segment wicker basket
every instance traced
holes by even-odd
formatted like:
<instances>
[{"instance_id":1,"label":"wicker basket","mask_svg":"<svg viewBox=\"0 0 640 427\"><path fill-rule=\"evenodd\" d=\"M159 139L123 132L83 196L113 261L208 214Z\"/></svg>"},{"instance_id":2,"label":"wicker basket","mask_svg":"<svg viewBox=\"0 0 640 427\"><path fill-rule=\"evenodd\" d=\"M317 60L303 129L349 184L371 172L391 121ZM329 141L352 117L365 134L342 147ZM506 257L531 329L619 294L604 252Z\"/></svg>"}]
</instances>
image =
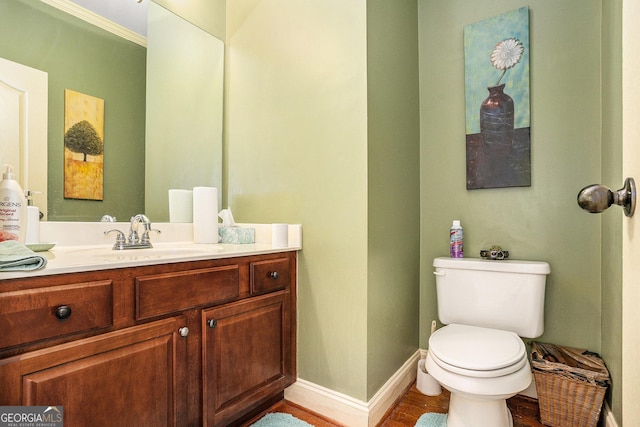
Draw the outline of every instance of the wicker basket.
<instances>
[{"instance_id":1,"label":"wicker basket","mask_svg":"<svg viewBox=\"0 0 640 427\"><path fill-rule=\"evenodd\" d=\"M608 371L601 358L596 354L583 350L535 342L532 345L532 365L537 391L541 422L546 425L556 427L593 427L597 426L605 394L610 381Z\"/></svg>"}]
</instances>

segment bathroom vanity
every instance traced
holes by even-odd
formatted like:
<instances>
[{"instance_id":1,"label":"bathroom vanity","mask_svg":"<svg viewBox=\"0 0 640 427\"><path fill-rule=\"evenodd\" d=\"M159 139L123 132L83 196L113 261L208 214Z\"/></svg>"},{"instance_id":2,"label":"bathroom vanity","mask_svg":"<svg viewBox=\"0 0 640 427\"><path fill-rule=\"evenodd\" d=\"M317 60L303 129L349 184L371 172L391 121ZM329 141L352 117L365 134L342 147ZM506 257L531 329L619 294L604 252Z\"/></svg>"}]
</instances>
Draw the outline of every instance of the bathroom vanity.
<instances>
[{"instance_id":1,"label":"bathroom vanity","mask_svg":"<svg viewBox=\"0 0 640 427\"><path fill-rule=\"evenodd\" d=\"M59 274L49 267L41 272L9 274L12 278L0 280L0 405L63 406L65 426L133 425L138 426L225 426L246 418L282 397L284 388L296 379L296 249L269 250L268 245L253 245L234 251L239 245L219 245L223 250L201 251L192 257L186 248L173 257L132 255L131 261L123 251L110 255L124 259L113 259L97 256L92 267L62 267ZM70 254L61 251L56 256L60 261ZM78 259L91 252L87 248Z\"/></svg>"}]
</instances>

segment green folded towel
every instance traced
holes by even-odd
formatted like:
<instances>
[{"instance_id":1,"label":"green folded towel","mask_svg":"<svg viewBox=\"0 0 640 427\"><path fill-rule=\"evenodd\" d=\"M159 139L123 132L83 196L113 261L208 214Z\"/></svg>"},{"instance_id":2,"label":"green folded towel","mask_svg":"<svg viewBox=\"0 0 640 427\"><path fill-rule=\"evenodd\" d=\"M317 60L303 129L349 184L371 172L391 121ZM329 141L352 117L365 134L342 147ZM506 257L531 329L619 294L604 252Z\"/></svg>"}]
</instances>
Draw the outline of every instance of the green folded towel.
<instances>
[{"instance_id":1,"label":"green folded towel","mask_svg":"<svg viewBox=\"0 0 640 427\"><path fill-rule=\"evenodd\" d=\"M5 271L28 271L37 270L45 267L47 260L45 257L34 252L22 244L16 241L10 240L6 241L0 242L0 272Z\"/></svg>"}]
</instances>

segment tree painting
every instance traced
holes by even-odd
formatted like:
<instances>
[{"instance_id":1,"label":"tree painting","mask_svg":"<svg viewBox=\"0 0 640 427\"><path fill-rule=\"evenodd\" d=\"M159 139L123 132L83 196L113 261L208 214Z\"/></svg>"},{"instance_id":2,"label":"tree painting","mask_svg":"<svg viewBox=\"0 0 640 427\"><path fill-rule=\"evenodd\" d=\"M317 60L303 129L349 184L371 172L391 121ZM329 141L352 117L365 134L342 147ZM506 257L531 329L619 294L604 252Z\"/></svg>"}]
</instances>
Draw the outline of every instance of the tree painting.
<instances>
[{"instance_id":1,"label":"tree painting","mask_svg":"<svg viewBox=\"0 0 640 427\"><path fill-rule=\"evenodd\" d=\"M73 152L83 154L83 161L87 162L87 155L99 155L103 154L103 141L98 135L94 127L86 120L83 120L75 124L65 133L65 140L64 138L65 147Z\"/></svg>"},{"instance_id":2,"label":"tree painting","mask_svg":"<svg viewBox=\"0 0 640 427\"><path fill-rule=\"evenodd\" d=\"M64 145L64 197L72 199L103 200L103 187L104 127L104 100L67 89L65 93L65 122Z\"/></svg>"}]
</instances>

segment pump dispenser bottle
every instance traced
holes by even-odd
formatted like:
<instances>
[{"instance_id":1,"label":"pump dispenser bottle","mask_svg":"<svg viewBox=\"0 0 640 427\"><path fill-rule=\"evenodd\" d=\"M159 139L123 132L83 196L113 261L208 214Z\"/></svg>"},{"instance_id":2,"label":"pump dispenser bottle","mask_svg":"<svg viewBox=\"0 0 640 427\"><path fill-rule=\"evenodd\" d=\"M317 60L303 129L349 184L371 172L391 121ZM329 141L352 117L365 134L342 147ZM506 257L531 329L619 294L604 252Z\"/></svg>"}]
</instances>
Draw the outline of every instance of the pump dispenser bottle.
<instances>
[{"instance_id":1,"label":"pump dispenser bottle","mask_svg":"<svg viewBox=\"0 0 640 427\"><path fill-rule=\"evenodd\" d=\"M25 239L26 227L27 205L23 190L15 178L11 165L5 165L6 171L2 176L2 181L0 181L0 241L9 240L16 240L24 244Z\"/></svg>"}]
</instances>

